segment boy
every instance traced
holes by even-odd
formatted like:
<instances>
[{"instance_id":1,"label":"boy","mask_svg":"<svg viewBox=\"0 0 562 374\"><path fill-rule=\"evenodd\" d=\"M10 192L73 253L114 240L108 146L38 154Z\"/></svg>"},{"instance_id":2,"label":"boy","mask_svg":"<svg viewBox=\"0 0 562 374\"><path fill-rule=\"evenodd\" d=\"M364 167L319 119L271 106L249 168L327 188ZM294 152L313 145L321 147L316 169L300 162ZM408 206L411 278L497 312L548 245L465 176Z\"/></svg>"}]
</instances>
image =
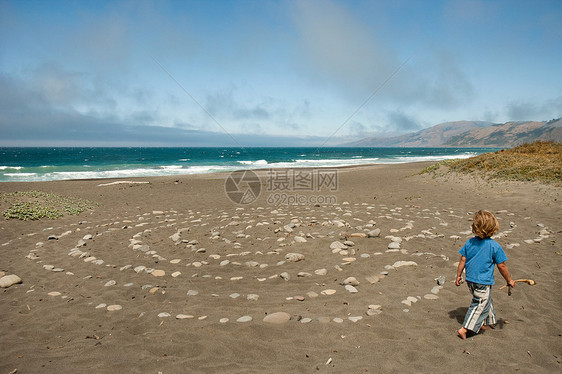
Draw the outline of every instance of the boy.
<instances>
[{"instance_id":1,"label":"boy","mask_svg":"<svg viewBox=\"0 0 562 374\"><path fill-rule=\"evenodd\" d=\"M501 246L491 238L499 229L499 223L493 214L485 210L480 210L474 214L472 231L476 236L468 240L459 251L461 258L457 269L456 286L460 285L462 272L466 268L466 280L473 297L462 326L458 331L458 336L462 339L466 339L468 329L476 333L481 329L486 330L496 323L496 318L491 295L491 286L495 284L494 277L494 265L497 265L499 271L510 287L514 287L515 283L512 279L505 262L507 258Z\"/></svg>"}]
</instances>

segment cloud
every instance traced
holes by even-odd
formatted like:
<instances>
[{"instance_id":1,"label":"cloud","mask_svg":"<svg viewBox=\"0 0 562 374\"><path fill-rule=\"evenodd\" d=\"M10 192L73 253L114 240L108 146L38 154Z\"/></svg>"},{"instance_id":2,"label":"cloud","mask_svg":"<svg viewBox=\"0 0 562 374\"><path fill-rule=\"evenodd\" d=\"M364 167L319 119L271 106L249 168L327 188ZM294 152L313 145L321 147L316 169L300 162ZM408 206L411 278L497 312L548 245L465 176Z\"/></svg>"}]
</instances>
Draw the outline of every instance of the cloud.
<instances>
[{"instance_id":1,"label":"cloud","mask_svg":"<svg viewBox=\"0 0 562 374\"><path fill-rule=\"evenodd\" d=\"M296 2L291 15L299 36L299 49L301 58L297 63L305 78L321 88L336 89L350 101L358 104L372 93L377 92L375 101L403 105L419 105L436 108L451 108L460 106L473 97L473 86L454 55L445 49L432 48L422 45L411 51L410 60L401 54L396 47L384 42L385 38L378 29L364 23L357 15L352 13L340 3L325 1Z\"/></svg>"},{"instance_id":2,"label":"cloud","mask_svg":"<svg viewBox=\"0 0 562 374\"><path fill-rule=\"evenodd\" d=\"M0 73L0 131L2 135L0 146L185 146L228 146L232 147L243 146L309 146L320 145L324 139L319 137L301 137L270 135L264 135L260 123L246 122L241 128L252 133L233 132L229 135L219 130L215 131L200 128L189 123L181 123L174 127L149 125L157 121L158 113L148 109L137 110L129 113L125 120L111 113L91 111L83 112L74 109L73 105L87 98L89 93L76 90L72 83L66 82L63 78L74 74L65 74L55 69L57 73L52 76L60 78L53 83L47 78L49 88L58 88L54 94L51 89L46 89L42 86L30 86L23 80ZM75 93L78 98L61 101L61 105L52 105L71 93Z\"/></svg>"},{"instance_id":3,"label":"cloud","mask_svg":"<svg viewBox=\"0 0 562 374\"><path fill-rule=\"evenodd\" d=\"M406 114L400 110L396 110L389 113L389 121L393 129L399 133L415 131L420 129L421 125L418 120L413 117Z\"/></svg>"},{"instance_id":4,"label":"cloud","mask_svg":"<svg viewBox=\"0 0 562 374\"><path fill-rule=\"evenodd\" d=\"M558 96L540 104L532 101L513 101L507 105L506 110L508 117L513 120L548 120L562 117L562 96Z\"/></svg>"}]
</instances>

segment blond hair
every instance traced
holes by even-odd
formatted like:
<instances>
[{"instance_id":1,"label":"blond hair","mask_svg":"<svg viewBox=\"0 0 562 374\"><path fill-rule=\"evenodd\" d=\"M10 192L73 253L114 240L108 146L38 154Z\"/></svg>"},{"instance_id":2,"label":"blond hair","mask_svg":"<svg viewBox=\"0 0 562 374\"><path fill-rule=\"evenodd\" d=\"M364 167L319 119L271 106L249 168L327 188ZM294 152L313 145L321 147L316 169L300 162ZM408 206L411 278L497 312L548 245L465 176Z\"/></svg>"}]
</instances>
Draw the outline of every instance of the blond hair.
<instances>
[{"instance_id":1,"label":"blond hair","mask_svg":"<svg viewBox=\"0 0 562 374\"><path fill-rule=\"evenodd\" d=\"M474 214L472 228L472 232L477 236L483 239L488 238L495 234L499 229L499 225L498 221L494 215L490 212L485 210L480 210Z\"/></svg>"}]
</instances>

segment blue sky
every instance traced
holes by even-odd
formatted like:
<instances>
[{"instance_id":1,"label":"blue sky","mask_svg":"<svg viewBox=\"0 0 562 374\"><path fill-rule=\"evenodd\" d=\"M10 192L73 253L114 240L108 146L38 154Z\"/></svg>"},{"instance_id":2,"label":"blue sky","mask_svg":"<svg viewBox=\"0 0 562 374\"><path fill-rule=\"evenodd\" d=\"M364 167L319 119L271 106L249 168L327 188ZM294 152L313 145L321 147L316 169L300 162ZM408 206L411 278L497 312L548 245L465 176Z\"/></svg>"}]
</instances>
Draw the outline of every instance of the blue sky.
<instances>
[{"instance_id":1,"label":"blue sky","mask_svg":"<svg viewBox=\"0 0 562 374\"><path fill-rule=\"evenodd\" d=\"M22 1L0 1L0 146L41 145L71 146L94 145L194 146L313 145L344 143L364 136L387 136L416 131L442 122L464 120L503 122L514 120L548 120L562 116L562 0L516 1L414 1Z\"/></svg>"}]
</instances>

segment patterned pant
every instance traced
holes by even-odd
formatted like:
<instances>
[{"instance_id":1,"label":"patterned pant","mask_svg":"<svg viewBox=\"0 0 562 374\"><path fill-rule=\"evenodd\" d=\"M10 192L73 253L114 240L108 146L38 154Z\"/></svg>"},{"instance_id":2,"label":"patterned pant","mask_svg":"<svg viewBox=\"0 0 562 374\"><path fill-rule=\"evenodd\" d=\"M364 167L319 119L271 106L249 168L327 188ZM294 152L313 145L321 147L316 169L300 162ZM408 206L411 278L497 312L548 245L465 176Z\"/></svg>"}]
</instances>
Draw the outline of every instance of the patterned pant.
<instances>
[{"instance_id":1,"label":"patterned pant","mask_svg":"<svg viewBox=\"0 0 562 374\"><path fill-rule=\"evenodd\" d=\"M491 285L485 285L469 282L467 280L467 284L473 296L471 303L467 312L463 323L463 327L476 333L478 332L483 324L491 325L496 323L496 317L493 305L491 290Z\"/></svg>"}]
</instances>

